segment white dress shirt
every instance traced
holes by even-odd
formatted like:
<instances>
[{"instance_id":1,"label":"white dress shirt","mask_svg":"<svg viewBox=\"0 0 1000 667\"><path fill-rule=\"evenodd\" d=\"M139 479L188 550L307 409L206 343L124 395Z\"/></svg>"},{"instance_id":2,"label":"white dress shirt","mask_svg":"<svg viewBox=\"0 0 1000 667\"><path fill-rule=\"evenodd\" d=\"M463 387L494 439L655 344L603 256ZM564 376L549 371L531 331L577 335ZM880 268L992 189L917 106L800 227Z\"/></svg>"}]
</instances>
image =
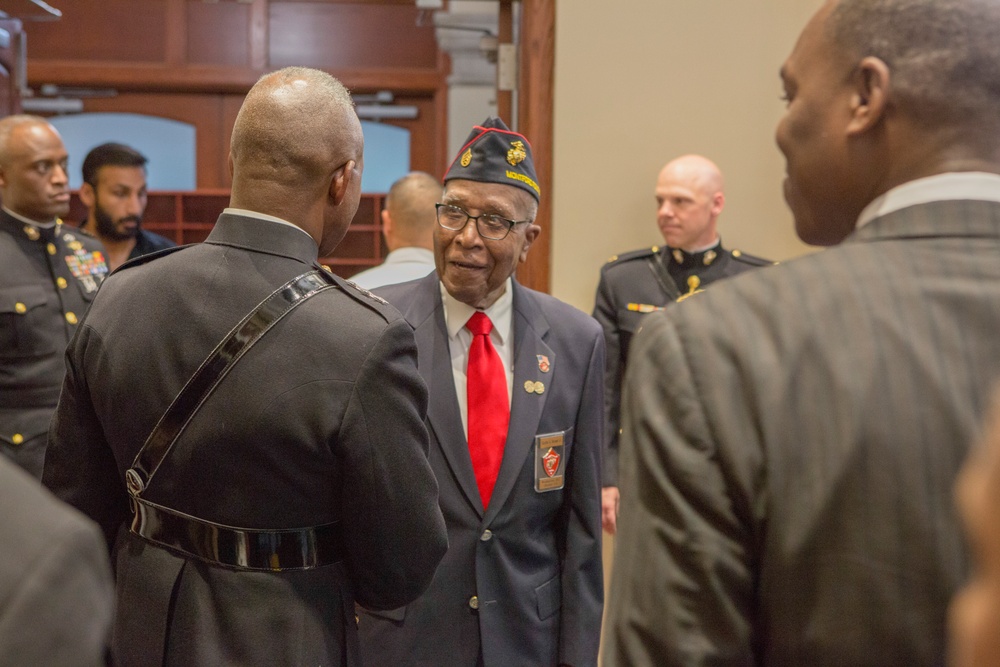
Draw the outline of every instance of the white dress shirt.
<instances>
[{"instance_id":1,"label":"white dress shirt","mask_svg":"<svg viewBox=\"0 0 1000 667\"><path fill-rule=\"evenodd\" d=\"M467 372L469 350L474 335L465 326L469 319L477 310L457 300L448 293L443 283L439 283L442 296L455 387L459 405L464 434L468 437ZM496 302L483 311L493 324L490 339L504 367L507 384L508 405L512 399L513 367L513 308L512 281L509 277L504 286L504 292Z\"/></svg>"},{"instance_id":2,"label":"white dress shirt","mask_svg":"<svg viewBox=\"0 0 1000 667\"><path fill-rule=\"evenodd\" d=\"M390 252L381 265L359 272L349 279L360 287L370 290L381 286L400 283L424 277L435 269L434 253L428 249L416 247L403 247Z\"/></svg>"}]
</instances>

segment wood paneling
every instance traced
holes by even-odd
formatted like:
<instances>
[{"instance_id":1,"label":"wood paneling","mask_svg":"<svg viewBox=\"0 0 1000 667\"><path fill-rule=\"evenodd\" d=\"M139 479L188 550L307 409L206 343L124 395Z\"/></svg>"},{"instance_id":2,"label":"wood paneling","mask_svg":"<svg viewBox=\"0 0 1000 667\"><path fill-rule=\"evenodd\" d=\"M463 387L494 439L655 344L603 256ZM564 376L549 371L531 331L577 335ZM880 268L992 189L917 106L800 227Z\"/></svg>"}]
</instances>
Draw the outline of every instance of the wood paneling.
<instances>
[{"instance_id":1,"label":"wood paneling","mask_svg":"<svg viewBox=\"0 0 1000 667\"><path fill-rule=\"evenodd\" d=\"M29 27L29 59L34 53L45 54L46 58L55 60L74 59L96 61L164 62L167 51L166 25L168 4L175 0L75 0L58 4L64 16L58 21L33 22Z\"/></svg>"},{"instance_id":2,"label":"wood paneling","mask_svg":"<svg viewBox=\"0 0 1000 667\"><path fill-rule=\"evenodd\" d=\"M381 68L394 68L435 70L437 65L437 48L433 25L417 26L418 11L416 7L384 6L356 4L322 4L307 2L281 2L270 5L270 63L274 66L302 65L326 69Z\"/></svg>"},{"instance_id":3,"label":"wood paneling","mask_svg":"<svg viewBox=\"0 0 1000 667\"><path fill-rule=\"evenodd\" d=\"M193 64L223 65L252 68L251 59L251 32L252 6L244 3L188 3L186 14L186 63Z\"/></svg>"}]
</instances>

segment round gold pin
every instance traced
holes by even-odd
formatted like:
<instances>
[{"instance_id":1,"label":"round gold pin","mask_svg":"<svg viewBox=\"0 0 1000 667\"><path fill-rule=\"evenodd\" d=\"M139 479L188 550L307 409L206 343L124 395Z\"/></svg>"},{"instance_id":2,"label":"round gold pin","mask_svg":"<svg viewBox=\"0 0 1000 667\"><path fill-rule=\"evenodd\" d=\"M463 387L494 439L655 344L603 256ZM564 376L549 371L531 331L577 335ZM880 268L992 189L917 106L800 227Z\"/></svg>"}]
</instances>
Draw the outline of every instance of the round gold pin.
<instances>
[{"instance_id":1,"label":"round gold pin","mask_svg":"<svg viewBox=\"0 0 1000 667\"><path fill-rule=\"evenodd\" d=\"M543 382L539 381L534 384L534 393L540 395L544 393L545 389Z\"/></svg>"},{"instance_id":2,"label":"round gold pin","mask_svg":"<svg viewBox=\"0 0 1000 667\"><path fill-rule=\"evenodd\" d=\"M534 381L529 380L524 382L524 390L528 393L534 393L535 389L535 385Z\"/></svg>"}]
</instances>

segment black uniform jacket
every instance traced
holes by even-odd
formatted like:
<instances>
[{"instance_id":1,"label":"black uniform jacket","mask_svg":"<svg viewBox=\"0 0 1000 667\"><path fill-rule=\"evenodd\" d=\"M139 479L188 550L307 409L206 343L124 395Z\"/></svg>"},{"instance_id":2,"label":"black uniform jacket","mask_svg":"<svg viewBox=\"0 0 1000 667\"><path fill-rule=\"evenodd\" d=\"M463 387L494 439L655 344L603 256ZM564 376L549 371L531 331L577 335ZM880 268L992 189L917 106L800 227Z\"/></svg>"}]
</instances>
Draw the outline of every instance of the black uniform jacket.
<instances>
[{"instance_id":1,"label":"black uniform jacket","mask_svg":"<svg viewBox=\"0 0 1000 667\"><path fill-rule=\"evenodd\" d=\"M714 282L773 262L735 250L725 250L720 243L713 248L693 254L676 249L655 246L612 257L602 269L595 301L594 316L602 326L607 348L605 382L605 434L604 486L617 486L618 466L618 440L620 425L620 395L630 342L646 315L698 292Z\"/></svg>"},{"instance_id":2,"label":"black uniform jacket","mask_svg":"<svg viewBox=\"0 0 1000 667\"><path fill-rule=\"evenodd\" d=\"M64 351L108 271L100 242L83 231L59 223L47 228L27 223L0 210L0 450L37 478L41 476L48 428L65 372Z\"/></svg>"},{"instance_id":3,"label":"black uniform jacket","mask_svg":"<svg viewBox=\"0 0 1000 667\"><path fill-rule=\"evenodd\" d=\"M69 350L67 379L53 423L44 480L60 496L99 522L110 541L118 535L115 652L119 665L357 665L355 602L378 609L406 604L426 588L446 547L445 529L437 503L437 486L427 460L426 389L416 368L416 349L411 329L393 308L346 284L315 295L277 323L233 368L191 422L143 494L147 500L220 525L271 530L310 527L340 521L345 555L342 563L310 570L275 572L234 571L177 555L120 529L131 517L123 477L149 433L188 378L228 331L276 288L312 268L318 250L314 241L298 228L256 218L223 214L205 243L150 256L119 268L106 282Z\"/></svg>"}]
</instances>

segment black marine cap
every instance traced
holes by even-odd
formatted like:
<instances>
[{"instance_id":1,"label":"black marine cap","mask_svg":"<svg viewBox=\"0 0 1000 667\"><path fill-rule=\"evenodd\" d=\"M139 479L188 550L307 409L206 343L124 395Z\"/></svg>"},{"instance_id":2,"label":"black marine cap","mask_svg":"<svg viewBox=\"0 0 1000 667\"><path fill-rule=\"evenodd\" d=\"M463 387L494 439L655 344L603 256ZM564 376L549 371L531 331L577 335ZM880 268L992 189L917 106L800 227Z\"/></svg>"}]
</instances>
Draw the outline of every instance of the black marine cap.
<instances>
[{"instance_id":1,"label":"black marine cap","mask_svg":"<svg viewBox=\"0 0 1000 667\"><path fill-rule=\"evenodd\" d=\"M459 179L490 183L496 183L518 187L530 193L535 199L540 201L540 189L538 185L529 142L522 134L511 131L500 118L490 117L480 125L475 126L444 177L443 182Z\"/></svg>"}]
</instances>

